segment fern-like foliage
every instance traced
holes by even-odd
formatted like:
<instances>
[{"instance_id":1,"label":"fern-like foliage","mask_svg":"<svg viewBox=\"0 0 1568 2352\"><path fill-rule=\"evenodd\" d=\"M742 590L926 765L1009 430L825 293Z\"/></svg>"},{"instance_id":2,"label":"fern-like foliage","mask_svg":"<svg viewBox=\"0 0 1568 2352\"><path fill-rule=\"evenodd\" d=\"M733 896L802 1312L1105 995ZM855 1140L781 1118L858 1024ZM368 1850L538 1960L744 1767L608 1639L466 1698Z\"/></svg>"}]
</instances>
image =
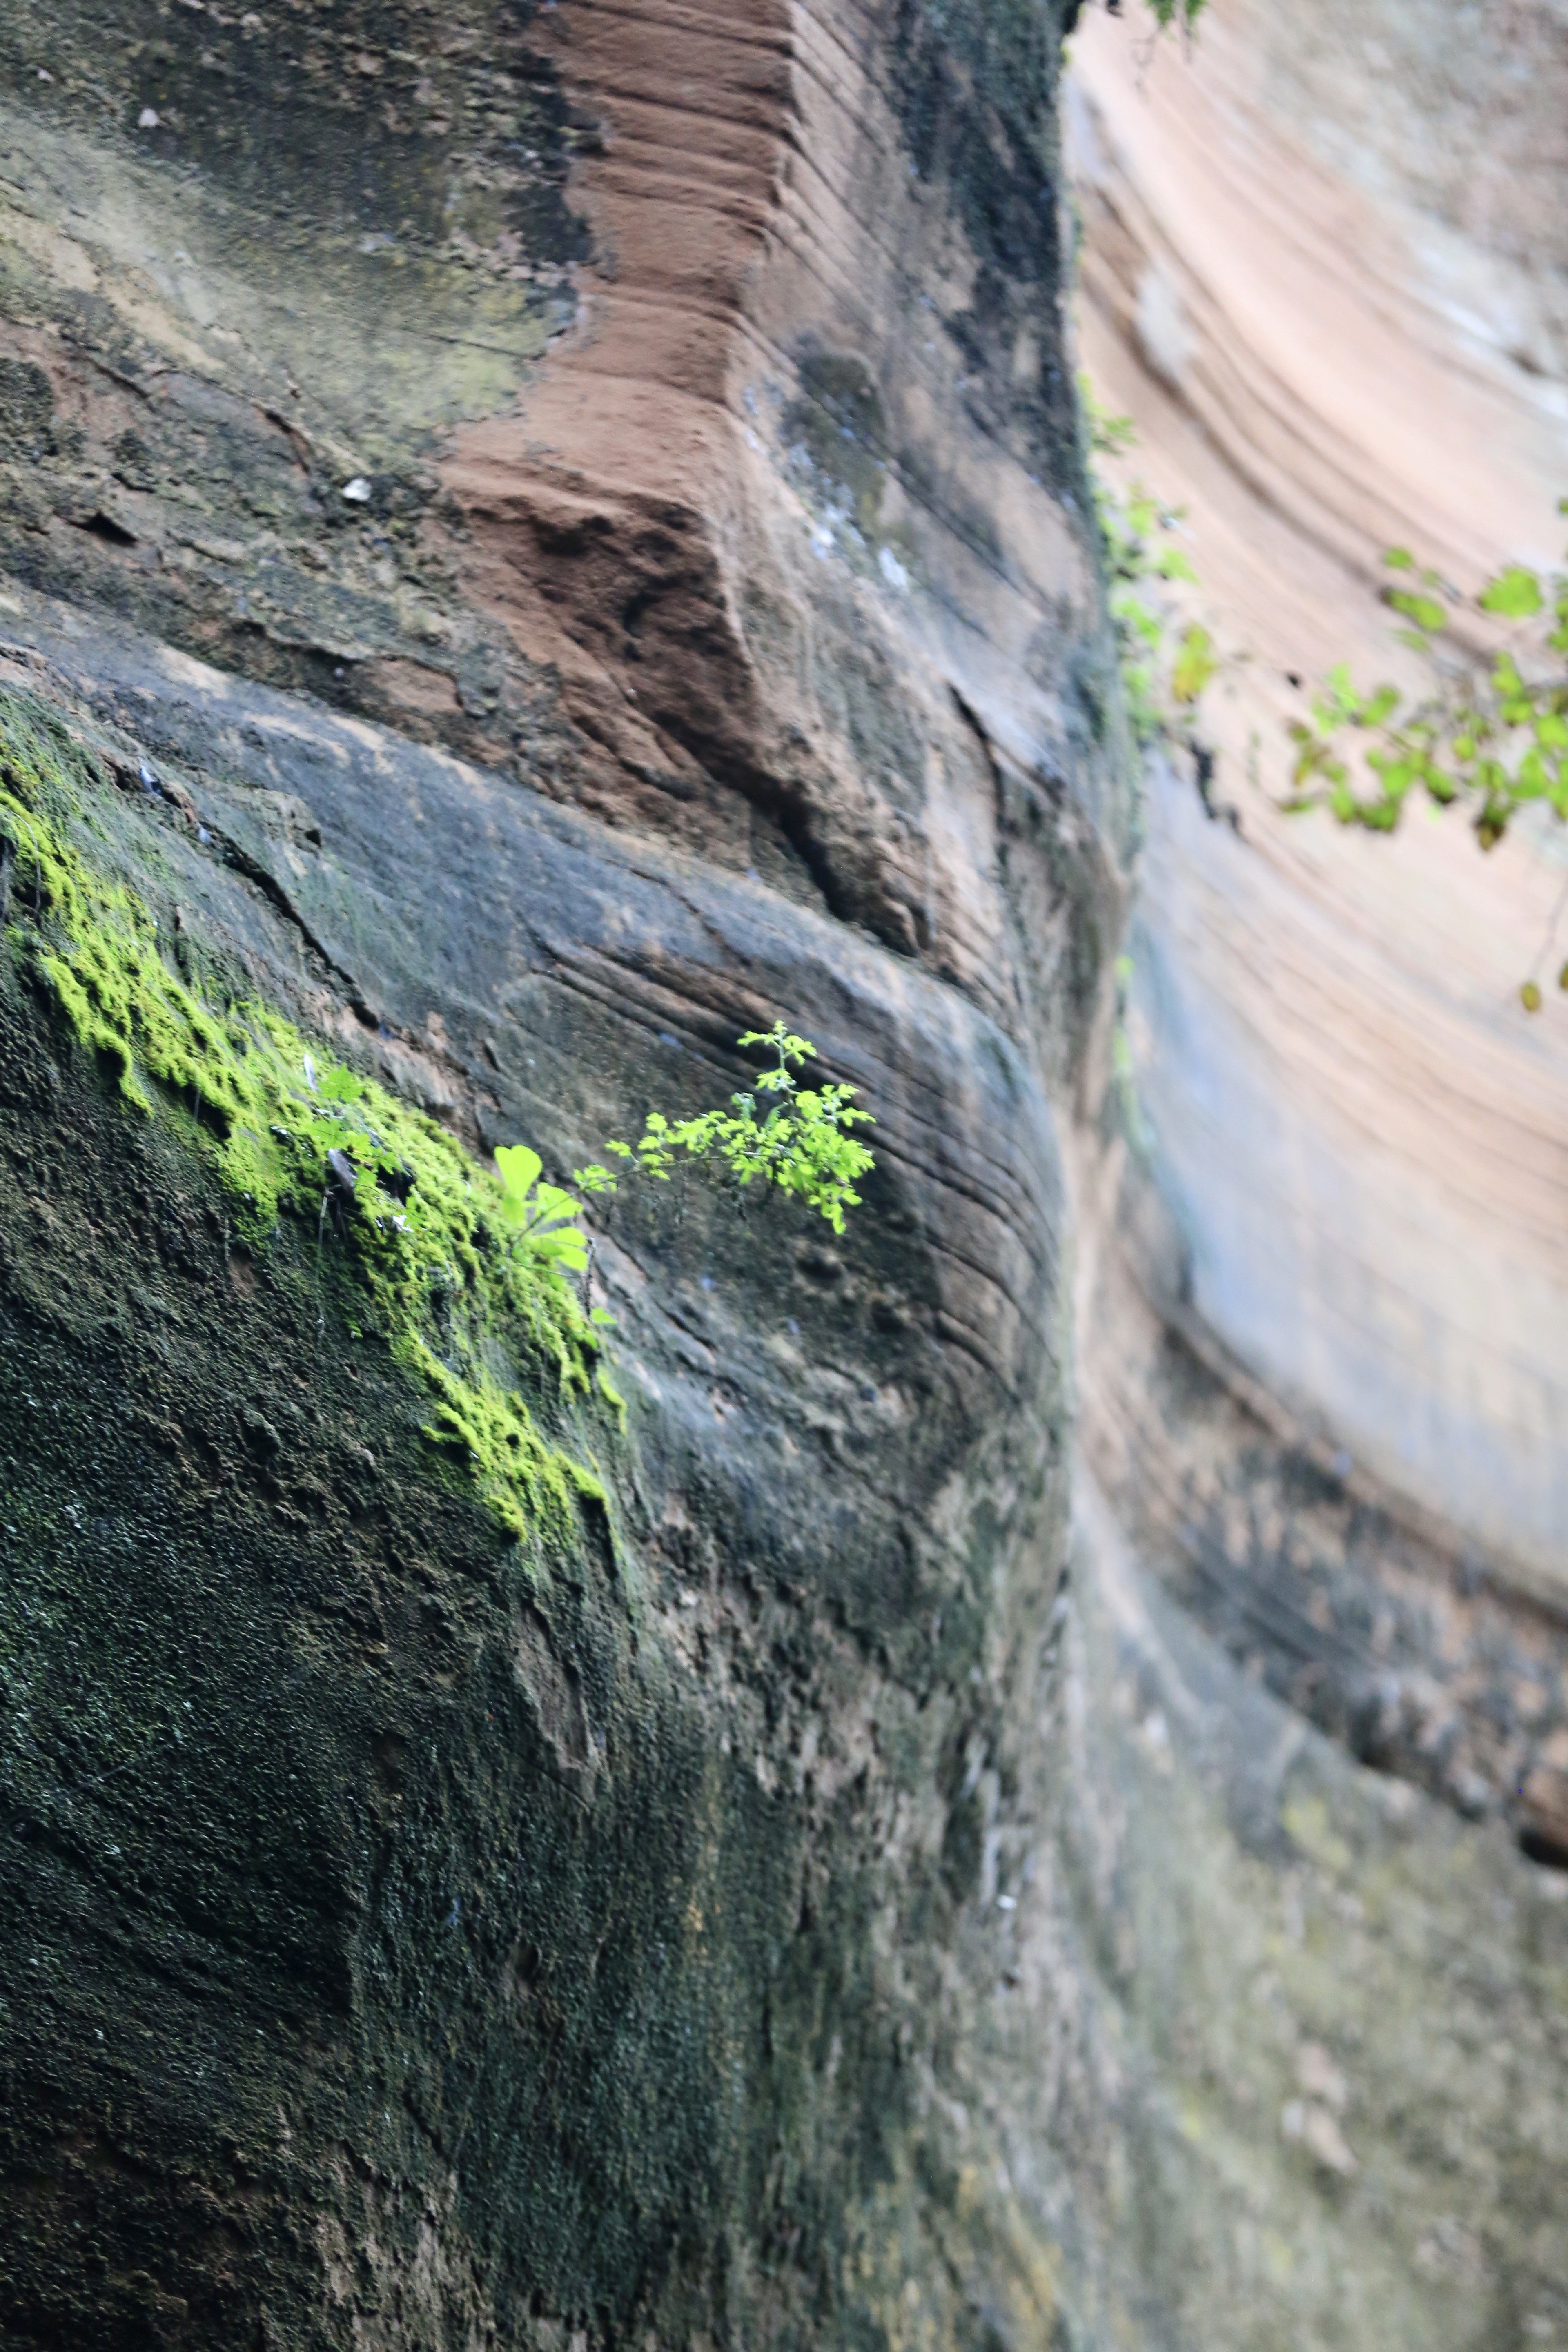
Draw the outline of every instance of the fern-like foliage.
<instances>
[{"instance_id":1,"label":"fern-like foliage","mask_svg":"<svg viewBox=\"0 0 1568 2352\"><path fill-rule=\"evenodd\" d=\"M668 1181L679 1159L716 1160L736 1185L743 1189L758 1182L801 1200L842 1234L847 1211L861 1202L856 1184L874 1165L873 1154L853 1135L854 1127L873 1123L872 1115L855 1106L856 1087L835 1084L802 1088L795 1074L817 1050L778 1021L768 1033L747 1033L737 1041L744 1047L759 1046L775 1055L774 1066L759 1072L752 1090L732 1094L729 1108L715 1108L678 1122L651 1110L637 1142L613 1141L607 1150L655 1181ZM606 1168L594 1165L574 1171L574 1181L584 1191L614 1190L616 1179ZM758 1096L770 1098L761 1109Z\"/></svg>"}]
</instances>

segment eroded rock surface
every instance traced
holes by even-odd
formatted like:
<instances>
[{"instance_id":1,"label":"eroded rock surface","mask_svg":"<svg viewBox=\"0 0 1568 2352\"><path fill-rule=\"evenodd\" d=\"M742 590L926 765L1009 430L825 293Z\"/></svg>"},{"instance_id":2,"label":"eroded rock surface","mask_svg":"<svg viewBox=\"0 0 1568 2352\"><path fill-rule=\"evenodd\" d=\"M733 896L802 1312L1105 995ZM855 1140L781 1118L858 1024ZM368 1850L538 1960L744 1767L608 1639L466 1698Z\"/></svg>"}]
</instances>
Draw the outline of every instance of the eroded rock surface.
<instances>
[{"instance_id":1,"label":"eroded rock surface","mask_svg":"<svg viewBox=\"0 0 1568 2352\"><path fill-rule=\"evenodd\" d=\"M1110 400L1138 424L1136 467L1186 520L1203 613L1226 659L1203 716L1218 768L1210 800L1237 811L1242 835L1204 818L1189 770L1152 780L1145 904L1133 941L1133 1039L1197 1313L1264 1386L1405 1505L1434 1514L1498 1580L1563 1607L1568 1551L1568 1000L1552 986L1563 957L1563 828L1548 817L1482 857L1464 826L1419 810L1393 839L1373 844L1321 818L1286 821L1288 723L1336 662L1365 681L1422 682L1378 600L1384 548L1406 545L1468 594L1506 562L1561 564L1568 476L1568 263L1562 198L1568 92L1561 7L1543 0L1490 16L1396 0L1300 12L1263 0L1219 0L1194 47L1141 57L1102 16L1085 18L1068 105L1084 226L1083 352ZM1535 972L1549 983L1542 1021L1521 1017L1519 987Z\"/></svg>"},{"instance_id":2,"label":"eroded rock surface","mask_svg":"<svg viewBox=\"0 0 1568 2352\"><path fill-rule=\"evenodd\" d=\"M1142 1502L1103 1444L1072 1523L1073 1277L1108 1192L1102 1074L1135 812L1068 393L1053 16L1002 0L923 5L174 9L74 0L8 12L0 191L0 685L96 762L76 846L142 895L191 986L260 997L482 1150L527 1139L560 1175L642 1118L719 1100L746 1072L736 1034L785 1013L876 1112L878 1168L847 1235L699 1188L616 1196L595 1252L627 1423L595 1445L609 1502L554 1543L506 1544L358 1301L327 1210L251 1250L179 1104L148 1120L73 1039L37 961L51 912L16 887L0 982L0 1414L5 2105L0 2294L8 2343L1174 2347L1548 2343L1568 2309L1561 2220L1563 1884L1431 1793L1363 1771L1327 1697L1268 1691L1153 1588L1127 1546ZM1159 1341L1105 1308L1097 1326L1157 1412Z\"/></svg>"}]
</instances>

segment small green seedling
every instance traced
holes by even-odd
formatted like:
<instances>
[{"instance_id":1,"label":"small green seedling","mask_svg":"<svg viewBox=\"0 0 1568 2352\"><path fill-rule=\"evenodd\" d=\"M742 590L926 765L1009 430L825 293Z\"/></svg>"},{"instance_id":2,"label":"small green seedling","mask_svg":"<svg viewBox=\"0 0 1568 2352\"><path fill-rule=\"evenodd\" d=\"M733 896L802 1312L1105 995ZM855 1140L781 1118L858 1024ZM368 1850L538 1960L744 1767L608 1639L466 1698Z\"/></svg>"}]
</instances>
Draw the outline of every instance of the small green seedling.
<instances>
[{"instance_id":1,"label":"small green seedling","mask_svg":"<svg viewBox=\"0 0 1568 2352\"><path fill-rule=\"evenodd\" d=\"M542 1271L580 1275L587 1271L588 1240L575 1221L581 1213L581 1203L566 1191L541 1181L542 1163L539 1154L525 1146L498 1148L494 1157L503 1189L499 1213L513 1247L527 1254Z\"/></svg>"},{"instance_id":2,"label":"small green seedling","mask_svg":"<svg viewBox=\"0 0 1568 2352\"><path fill-rule=\"evenodd\" d=\"M817 1053L813 1044L776 1022L769 1033L745 1033L737 1043L773 1051L775 1065L759 1073L752 1090L732 1094L730 1109L714 1109L673 1123L661 1112L650 1111L637 1142L611 1141L608 1150L655 1181L669 1181L679 1157L717 1160L742 1190L758 1182L801 1200L842 1234L847 1211L861 1202L855 1184L875 1165L873 1155L852 1133L854 1127L873 1123L872 1115L855 1106L856 1088L834 1083L803 1089L794 1073ZM574 1171L574 1181L585 1190L599 1193L615 1188L614 1173L597 1164ZM765 1111L760 1111L758 1097L772 1097Z\"/></svg>"}]
</instances>

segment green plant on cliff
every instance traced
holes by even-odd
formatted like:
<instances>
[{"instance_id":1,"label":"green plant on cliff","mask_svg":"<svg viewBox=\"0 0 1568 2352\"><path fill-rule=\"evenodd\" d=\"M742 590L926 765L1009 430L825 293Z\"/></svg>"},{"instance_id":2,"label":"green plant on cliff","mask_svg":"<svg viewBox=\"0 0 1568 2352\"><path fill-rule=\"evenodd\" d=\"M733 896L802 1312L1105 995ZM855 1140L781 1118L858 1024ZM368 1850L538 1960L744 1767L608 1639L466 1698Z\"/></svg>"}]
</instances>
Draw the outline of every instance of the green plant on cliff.
<instances>
[{"instance_id":1,"label":"green plant on cliff","mask_svg":"<svg viewBox=\"0 0 1568 2352\"><path fill-rule=\"evenodd\" d=\"M587 1273L590 1252L577 1197L543 1181L541 1157L525 1145L500 1148L492 1173L440 1127L343 1063L319 1055L293 1025L255 998L212 1005L170 963L157 918L94 852L93 758L46 714L0 693L0 920L15 913L5 937L49 989L79 1038L113 1067L122 1097L144 1114L180 1118L234 1198L240 1237L262 1251L285 1213L308 1220L345 1246L362 1288L355 1316L375 1327L434 1400L428 1436L464 1456L496 1516L518 1536L544 1522L562 1529L583 1496L604 1496L599 1479L543 1436L505 1367L508 1349L531 1360L559 1397L598 1395L616 1412L624 1410L599 1357L607 1314L585 1311L572 1280ZM851 1131L870 1119L841 1084L801 1089L794 1073L816 1049L780 1024L739 1041L772 1051L776 1061L723 1108L674 1121L650 1111L640 1140L607 1148L653 1180L668 1182L678 1157L716 1160L741 1189L757 1182L800 1200L839 1231L873 1158ZM616 1177L596 1162L574 1172L584 1192L613 1192Z\"/></svg>"},{"instance_id":2,"label":"green plant on cliff","mask_svg":"<svg viewBox=\"0 0 1568 2352\"><path fill-rule=\"evenodd\" d=\"M1482 849L1494 848L1520 813L1536 806L1568 823L1568 570L1548 574L1518 563L1504 568L1472 599L1463 599L1433 570L1418 568L1409 550L1387 551L1385 601L1402 618L1399 639L1421 656L1431 676L1426 690L1413 697L1386 683L1363 694L1345 664L1335 667L1312 702L1309 718L1290 727L1296 751L1289 812L1327 807L1341 823L1384 835L1395 831L1412 797L1424 795L1435 807L1465 809ZM1533 975L1520 989L1527 1011L1540 1010L1542 989ZM1563 963L1558 984L1568 992L1568 963Z\"/></svg>"},{"instance_id":3,"label":"green plant on cliff","mask_svg":"<svg viewBox=\"0 0 1568 2352\"><path fill-rule=\"evenodd\" d=\"M500 1147L494 1155L502 1187L500 1212L512 1248L532 1258L540 1267L560 1275L587 1273L590 1245L577 1220L582 1206L570 1193L542 1180L542 1158L528 1146ZM580 1173L590 1180L597 1171L590 1170ZM602 1189L590 1182L588 1189Z\"/></svg>"},{"instance_id":4,"label":"green plant on cliff","mask_svg":"<svg viewBox=\"0 0 1568 2352\"><path fill-rule=\"evenodd\" d=\"M1109 606L1117 635L1123 693L1135 737L1144 746L1190 727L1203 693L1219 666L1210 632L1197 623L1178 624L1160 589L1174 582L1195 583L1195 572L1174 536L1182 516L1168 509L1137 480L1123 490L1094 459L1122 456L1137 440L1131 419L1114 415L1100 404L1086 377L1079 380L1089 451L1089 475L1109 576Z\"/></svg>"},{"instance_id":5,"label":"green plant on cliff","mask_svg":"<svg viewBox=\"0 0 1568 2352\"><path fill-rule=\"evenodd\" d=\"M794 1074L817 1049L777 1021L768 1033L746 1033L738 1041L742 1047L759 1046L775 1055L775 1066L760 1072L754 1082L757 1091L773 1099L761 1117L755 1094L742 1090L731 1095L730 1110L716 1108L677 1122L651 1110L637 1144L613 1140L606 1148L657 1181L669 1181L678 1156L716 1160L741 1190L756 1182L801 1200L842 1234L847 1211L861 1202L854 1184L875 1165L872 1153L851 1133L855 1126L874 1123L871 1114L854 1106L855 1087L831 1083L817 1088L801 1088ZM575 1171L575 1181L593 1191L613 1190L616 1180L608 1170L596 1166Z\"/></svg>"},{"instance_id":6,"label":"green plant on cliff","mask_svg":"<svg viewBox=\"0 0 1568 2352\"><path fill-rule=\"evenodd\" d=\"M217 1008L200 998L167 961L158 921L135 891L101 871L91 809L94 761L45 715L0 695L0 833L10 845L9 946L29 961L83 1043L106 1057L129 1104L183 1120L234 1198L240 1235L260 1251L285 1213L309 1220L343 1243L360 1285L353 1314L374 1326L433 1400L427 1435L464 1459L495 1516L517 1536L545 1526L563 1532L584 1496L603 1496L601 1481L543 1435L506 1368L509 1350L533 1361L547 1391L620 1402L597 1359L602 1341L566 1276L579 1260L561 1236L561 1195L542 1196L518 1219L516 1184L478 1164L458 1140L374 1082L314 1055L293 1025L252 999Z\"/></svg>"}]
</instances>

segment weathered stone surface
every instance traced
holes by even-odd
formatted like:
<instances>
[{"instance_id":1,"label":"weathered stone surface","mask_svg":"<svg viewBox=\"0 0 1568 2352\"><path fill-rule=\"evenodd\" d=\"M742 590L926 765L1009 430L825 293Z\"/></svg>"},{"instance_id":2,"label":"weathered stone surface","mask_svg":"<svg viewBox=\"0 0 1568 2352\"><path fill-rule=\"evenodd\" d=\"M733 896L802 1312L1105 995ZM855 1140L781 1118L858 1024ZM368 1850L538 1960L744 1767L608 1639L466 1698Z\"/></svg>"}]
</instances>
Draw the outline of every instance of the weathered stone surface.
<instances>
[{"instance_id":1,"label":"weathered stone surface","mask_svg":"<svg viewBox=\"0 0 1568 2352\"><path fill-rule=\"evenodd\" d=\"M143 894L192 985L259 994L481 1150L526 1138L560 1174L642 1117L721 1099L744 1071L736 1033L784 1012L876 1111L879 1167L846 1237L696 1188L612 1202L595 1255L628 1420L571 1540L510 1546L421 1433L429 1409L362 1321L328 1216L248 1250L177 1106L149 1122L75 1045L35 973L41 909L16 894L0 976L0 1851L5 2096L0 2295L7 2343L213 2346L1223 2347L1533 2345L1567 2323L1561 2121L1568 2012L1561 1884L1455 1811L1452 1771L1553 1770L1550 1711L1484 1745L1490 1695L1551 1649L1476 1681L1485 1597L1467 1596L1452 1755L1373 1751L1436 1796L1351 1761L1338 1683L1296 1688L1262 1639L1264 1689L1144 1576L1170 1530L1126 1462L1194 1473L1190 1392L1167 1417L1170 1343L1086 1278L1114 1178L1100 1095L1133 808L1067 397L1052 16L1006 0L922 6L254 10L69 4L8 13L0 248L0 675L102 757L79 845ZM1436 1573L1340 1526L1331 1492L1312 1504L1358 1632L1372 1592ZM1219 1391L1212 1454L1256 1519L1285 1475ZM1070 1501L1075 1275L1091 1308L1092 1476ZM526 1365L529 1397L564 1444L584 1440ZM1226 1608L1270 1574L1241 1546Z\"/></svg>"},{"instance_id":2,"label":"weathered stone surface","mask_svg":"<svg viewBox=\"0 0 1568 2352\"><path fill-rule=\"evenodd\" d=\"M1131 1034L1164 1196L1182 1232L1196 1311L1261 1383L1403 1503L1435 1513L1504 1580L1568 1601L1568 1000L1558 991L1566 835L1544 809L1486 857L1465 825L1415 810L1395 837L1370 843L1321 817L1286 819L1290 723L1331 667L1426 688L1382 601L1384 550L1404 545L1468 595L1507 562L1561 566L1568 468L1567 57L1559 0L1521 0L1500 16L1411 0L1326 0L1308 20L1281 0L1214 0L1200 40L1146 58L1101 15L1084 19L1066 112L1085 228L1081 347L1107 400L1134 416L1141 445L1128 463L1182 510L1201 613L1226 658L1202 720L1218 771L1210 800L1237 812L1242 833L1205 818L1187 761L1151 784L1145 899L1132 938ZM1522 1018L1518 990L1533 973L1547 984L1542 1019Z\"/></svg>"},{"instance_id":3,"label":"weathered stone surface","mask_svg":"<svg viewBox=\"0 0 1568 2352\"><path fill-rule=\"evenodd\" d=\"M829 1250L795 1223L690 1199L615 1213L600 1258L632 1412L610 1552L593 1534L540 1585L421 1458L419 1403L353 1328L310 1228L250 1263L197 1163L118 1104L12 981L6 1239L12 1691L26 1727L11 1790L12 1928L14 2159L35 2184L6 2254L19 2341L74 2325L172 2326L213 2341L266 2311L285 2342L363 2325L522 2330L530 2304L615 2327L804 2326L790 2310L862 2311L904 2282L857 2284L850 2254L878 2182L911 2166L914 2126L964 1998L942 1959L993 1870L973 1781L1034 1676L1064 1508L1061 1198L1050 1112L1015 1046L961 998L788 900L630 844L447 758L80 625L64 641L32 610L30 683L163 787L96 816L192 971L229 964L488 1142L529 1135L562 1166L658 1099L695 1106L737 1071L728 1041L784 999L879 1107L879 1210ZM144 2231L165 2247L99 2307L91 2281ZM886 2217L923 2228L910 2176Z\"/></svg>"}]
</instances>

